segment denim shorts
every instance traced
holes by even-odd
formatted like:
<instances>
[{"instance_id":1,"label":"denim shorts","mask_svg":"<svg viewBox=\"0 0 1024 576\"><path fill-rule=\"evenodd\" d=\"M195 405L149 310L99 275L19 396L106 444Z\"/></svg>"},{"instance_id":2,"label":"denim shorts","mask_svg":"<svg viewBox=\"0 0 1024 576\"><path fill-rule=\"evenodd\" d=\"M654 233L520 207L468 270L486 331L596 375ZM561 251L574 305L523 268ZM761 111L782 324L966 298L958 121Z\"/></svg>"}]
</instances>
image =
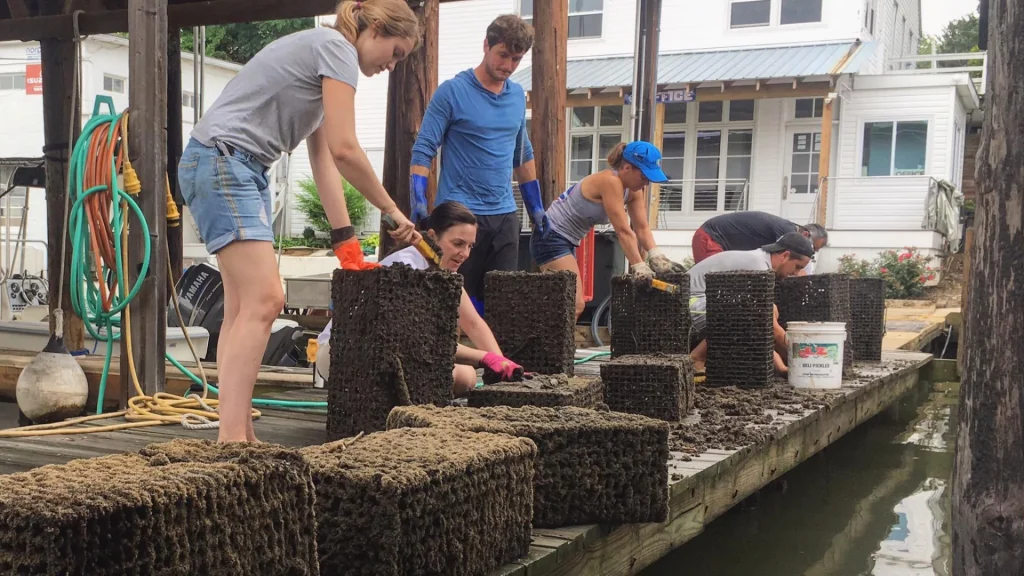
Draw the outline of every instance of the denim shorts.
<instances>
[{"instance_id":1,"label":"denim shorts","mask_svg":"<svg viewBox=\"0 0 1024 576\"><path fill-rule=\"evenodd\" d=\"M576 252L577 246L563 236L549 228L543 235L536 229L531 236L530 247L531 256L537 266L541 266L557 259L568 255L575 256Z\"/></svg>"},{"instance_id":2,"label":"denim shorts","mask_svg":"<svg viewBox=\"0 0 1024 576\"><path fill-rule=\"evenodd\" d=\"M271 225L271 198L268 179L269 170L251 155L233 148L230 155L225 155L218 147L205 145L191 138L178 164L178 179L183 198L189 208L208 251L212 255L233 241L252 240L273 242L274 237Z\"/></svg>"}]
</instances>

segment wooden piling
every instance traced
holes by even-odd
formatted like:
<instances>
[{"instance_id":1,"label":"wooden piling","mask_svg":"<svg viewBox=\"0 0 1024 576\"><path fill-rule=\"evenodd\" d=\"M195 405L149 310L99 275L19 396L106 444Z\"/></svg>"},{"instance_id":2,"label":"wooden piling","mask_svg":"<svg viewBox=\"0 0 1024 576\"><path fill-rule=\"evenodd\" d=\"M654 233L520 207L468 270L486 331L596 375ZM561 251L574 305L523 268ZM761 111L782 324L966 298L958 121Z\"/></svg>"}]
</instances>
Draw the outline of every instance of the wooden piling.
<instances>
[{"instance_id":1,"label":"wooden piling","mask_svg":"<svg viewBox=\"0 0 1024 576\"><path fill-rule=\"evenodd\" d=\"M44 147L46 182L48 265L50 315L50 331L54 331L53 311L57 306L61 282L63 276L63 296L59 306L64 312L64 333L66 346L71 350L81 349L84 344L84 324L75 313L71 303L70 288L71 282L70 263L71 249L70 238L64 245L64 264L62 276L62 243L65 233L65 208L69 155L69 150L81 132L81 114L77 113L74 80L76 61L74 40L68 39L45 39L40 42L42 68L44 121ZM41 3L42 14L61 14L61 3L52 1Z\"/></svg>"},{"instance_id":2,"label":"wooden piling","mask_svg":"<svg viewBox=\"0 0 1024 576\"><path fill-rule=\"evenodd\" d=\"M167 295L166 276L167 261L164 246L166 235L166 211L165 196L167 161L167 136L165 132L167 117L167 0L129 0L129 41L130 61L129 96L132 106L129 121L129 153L142 185L142 191L136 199L149 226L151 246L149 268L142 287L130 306L131 317L132 355L143 391L148 395L164 390ZM132 221L129 236L128 287L135 283L144 255L142 228ZM130 371L126 342L127 330L122 330L121 372L126 374ZM121 400L125 403L135 391L130 387L124 387Z\"/></svg>"},{"instance_id":3,"label":"wooden piling","mask_svg":"<svg viewBox=\"0 0 1024 576\"><path fill-rule=\"evenodd\" d=\"M439 0L418 0L411 4L419 19L422 36L419 48L398 64L389 76L383 176L382 184L404 214L409 215L411 210L409 184L412 152L426 108L438 84L438 46ZM436 158L428 178L427 206L432 206L436 193L436 173L437 163ZM380 258L384 258L398 247L389 235L385 233L380 235ZM386 230L387 226L382 223L381 229Z\"/></svg>"},{"instance_id":4,"label":"wooden piling","mask_svg":"<svg viewBox=\"0 0 1024 576\"><path fill-rule=\"evenodd\" d=\"M535 154L537 176L546 208L567 186L565 159L566 121L566 77L568 18L568 2L535 2L533 23L535 31L532 68L532 85L531 96L533 112L531 126L531 139Z\"/></svg>"}]
</instances>

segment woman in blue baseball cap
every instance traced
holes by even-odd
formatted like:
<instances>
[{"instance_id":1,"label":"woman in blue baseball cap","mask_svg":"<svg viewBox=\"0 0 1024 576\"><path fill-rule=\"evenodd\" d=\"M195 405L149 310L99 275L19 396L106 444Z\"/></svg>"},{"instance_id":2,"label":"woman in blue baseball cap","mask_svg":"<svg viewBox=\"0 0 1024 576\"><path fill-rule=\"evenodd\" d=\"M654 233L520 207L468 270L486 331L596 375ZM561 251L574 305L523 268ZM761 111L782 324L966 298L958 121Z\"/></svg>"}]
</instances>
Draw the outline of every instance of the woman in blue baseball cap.
<instances>
[{"instance_id":1,"label":"woman in blue baseball cap","mask_svg":"<svg viewBox=\"0 0 1024 576\"><path fill-rule=\"evenodd\" d=\"M656 245L648 223L645 189L649 183L661 183L669 180L660 166L661 153L656 146L644 141L635 141L628 144L620 142L606 158L609 168L585 177L565 191L547 208L542 225L534 230L530 245L531 255L541 271L556 270L570 270L579 277L579 269L575 254L580 243L594 225L612 223L633 275L652 279L657 274L684 270L681 265L670 260L660 252ZM584 307L581 282L576 283L576 318L582 314Z\"/></svg>"}]
</instances>

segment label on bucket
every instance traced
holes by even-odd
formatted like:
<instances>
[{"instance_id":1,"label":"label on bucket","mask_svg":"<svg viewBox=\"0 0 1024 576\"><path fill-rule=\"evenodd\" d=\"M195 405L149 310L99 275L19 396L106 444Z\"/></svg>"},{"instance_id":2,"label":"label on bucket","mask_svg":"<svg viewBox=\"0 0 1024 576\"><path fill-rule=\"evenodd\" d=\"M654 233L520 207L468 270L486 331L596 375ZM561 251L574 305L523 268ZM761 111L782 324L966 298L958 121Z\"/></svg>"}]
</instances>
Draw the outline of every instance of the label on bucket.
<instances>
[{"instance_id":1,"label":"label on bucket","mask_svg":"<svg viewBox=\"0 0 1024 576\"><path fill-rule=\"evenodd\" d=\"M842 387L843 350L846 336L844 323L791 323L787 334L788 346L789 383L798 388L814 388L833 389Z\"/></svg>"},{"instance_id":2,"label":"label on bucket","mask_svg":"<svg viewBox=\"0 0 1024 576\"><path fill-rule=\"evenodd\" d=\"M798 366L798 370L801 376L807 378L827 378L832 376L834 370L841 361L839 349L839 344L831 343L792 343L791 347L790 362Z\"/></svg>"},{"instance_id":3,"label":"label on bucket","mask_svg":"<svg viewBox=\"0 0 1024 576\"><path fill-rule=\"evenodd\" d=\"M837 361L839 358L839 345L834 343L824 343L818 344L801 342L792 344L791 358L817 359Z\"/></svg>"}]
</instances>

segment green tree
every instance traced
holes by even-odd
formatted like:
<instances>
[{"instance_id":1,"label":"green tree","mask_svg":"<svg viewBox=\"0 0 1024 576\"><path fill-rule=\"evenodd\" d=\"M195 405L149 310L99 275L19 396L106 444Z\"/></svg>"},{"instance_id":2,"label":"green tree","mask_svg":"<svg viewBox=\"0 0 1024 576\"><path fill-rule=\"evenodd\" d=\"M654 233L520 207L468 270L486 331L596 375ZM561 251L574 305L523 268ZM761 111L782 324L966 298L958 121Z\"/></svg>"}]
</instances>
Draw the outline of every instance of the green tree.
<instances>
[{"instance_id":1,"label":"green tree","mask_svg":"<svg viewBox=\"0 0 1024 576\"><path fill-rule=\"evenodd\" d=\"M973 13L952 21L947 24L938 39L938 53L962 53L978 51L979 31L978 13Z\"/></svg>"},{"instance_id":2,"label":"green tree","mask_svg":"<svg viewBox=\"0 0 1024 576\"><path fill-rule=\"evenodd\" d=\"M318 232L328 233L332 229L320 199L316 185L312 179L306 178L299 182L300 191L296 195L297 208L305 215L311 227ZM352 225L358 227L365 223L369 214L369 202L352 185L344 181L344 192L347 209Z\"/></svg>"},{"instance_id":3,"label":"green tree","mask_svg":"<svg viewBox=\"0 0 1024 576\"><path fill-rule=\"evenodd\" d=\"M291 19L212 26L206 27L206 52L208 56L241 64L245 64L266 45L279 38L298 31L313 28L314 18L297 18ZM192 52L194 43L192 27L181 30L181 43L183 52Z\"/></svg>"},{"instance_id":4,"label":"green tree","mask_svg":"<svg viewBox=\"0 0 1024 576\"><path fill-rule=\"evenodd\" d=\"M943 54L954 54L976 52L980 51L978 46L979 36L979 25L977 13L973 13L947 23L940 36L922 36L919 43L918 54L925 55L934 53ZM937 61L938 68L982 66L982 60ZM917 68L931 69L931 62L919 62ZM980 72L973 72L972 76L980 76Z\"/></svg>"}]
</instances>

